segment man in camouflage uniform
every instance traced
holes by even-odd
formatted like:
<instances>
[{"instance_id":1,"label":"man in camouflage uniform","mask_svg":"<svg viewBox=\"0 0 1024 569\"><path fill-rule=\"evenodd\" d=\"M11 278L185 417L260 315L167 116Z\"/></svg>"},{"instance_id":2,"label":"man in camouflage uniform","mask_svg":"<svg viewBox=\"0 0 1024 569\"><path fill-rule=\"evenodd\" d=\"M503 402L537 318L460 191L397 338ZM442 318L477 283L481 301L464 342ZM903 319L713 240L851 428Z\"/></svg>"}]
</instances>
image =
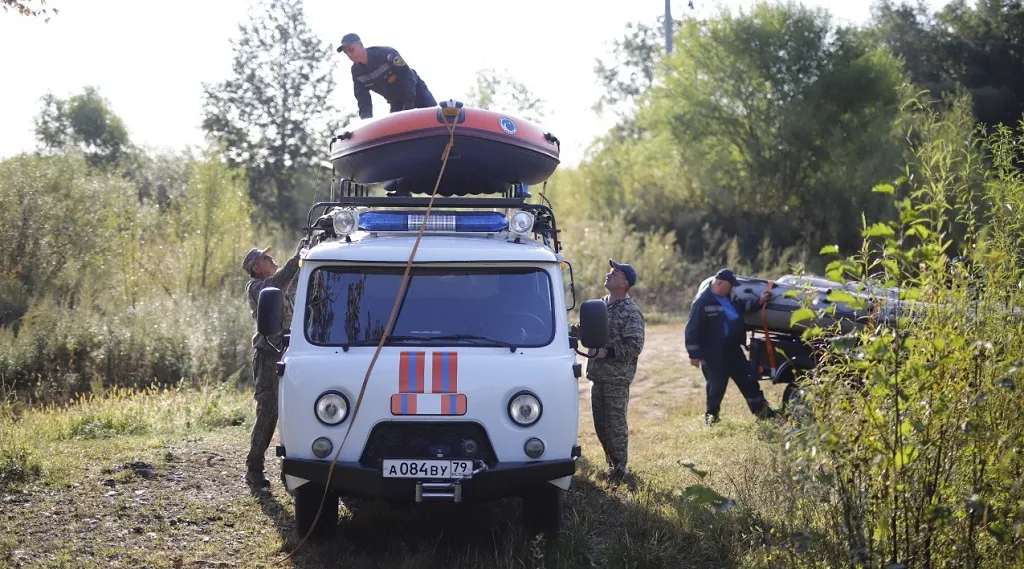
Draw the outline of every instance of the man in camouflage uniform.
<instances>
[{"instance_id":1,"label":"man in camouflage uniform","mask_svg":"<svg viewBox=\"0 0 1024 569\"><path fill-rule=\"evenodd\" d=\"M251 435L250 449L246 461L246 482L254 487L264 488L270 485L264 473L264 455L271 442L276 427L278 410L278 378L276 364L282 351L283 333L267 337L257 332L252 336L253 353L252 362L255 387L256 419ZM296 281L295 276L299 267L299 254L304 243L300 242L295 254L280 269L268 253L270 248L249 250L241 266L251 277L246 286L246 294L252 316L255 322L259 295L266 286L282 289L284 300L284 323L287 328L293 312Z\"/></svg>"},{"instance_id":2,"label":"man in camouflage uniform","mask_svg":"<svg viewBox=\"0 0 1024 569\"><path fill-rule=\"evenodd\" d=\"M627 414L630 386L636 372L638 357L643 348L645 337L645 326L643 314L628 293L637 280L637 273L630 265L608 260L611 270L607 273L604 284L609 293L604 299L608 306L608 342L606 346L598 349L590 348L587 369L587 377L592 383L591 400L595 431L604 450L609 469L609 480L623 481L628 473L627 463L628 437Z\"/></svg>"}]
</instances>

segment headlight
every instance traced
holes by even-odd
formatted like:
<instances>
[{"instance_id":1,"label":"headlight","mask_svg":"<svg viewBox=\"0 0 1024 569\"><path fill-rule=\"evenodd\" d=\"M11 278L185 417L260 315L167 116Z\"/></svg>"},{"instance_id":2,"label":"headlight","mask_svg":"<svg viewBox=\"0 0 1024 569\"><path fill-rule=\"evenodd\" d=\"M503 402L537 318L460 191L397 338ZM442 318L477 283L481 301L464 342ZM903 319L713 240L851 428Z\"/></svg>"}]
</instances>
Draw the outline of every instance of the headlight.
<instances>
[{"instance_id":1,"label":"headlight","mask_svg":"<svg viewBox=\"0 0 1024 569\"><path fill-rule=\"evenodd\" d=\"M332 217L335 234L339 236L346 236L355 232L358 228L358 223L359 219L358 212L352 209L340 209L333 212Z\"/></svg>"},{"instance_id":2,"label":"headlight","mask_svg":"<svg viewBox=\"0 0 1024 569\"><path fill-rule=\"evenodd\" d=\"M528 426L533 424L540 418L542 411L541 403L538 398L531 393L527 392L520 392L514 396L510 401L508 411L510 418L519 425L524 426Z\"/></svg>"},{"instance_id":3,"label":"headlight","mask_svg":"<svg viewBox=\"0 0 1024 569\"><path fill-rule=\"evenodd\" d=\"M513 214L509 222L509 228L510 232L520 235L524 235L529 233L534 223L534 218L533 214L527 211L521 210Z\"/></svg>"},{"instance_id":4,"label":"headlight","mask_svg":"<svg viewBox=\"0 0 1024 569\"><path fill-rule=\"evenodd\" d=\"M344 421L347 417L349 406L347 399L341 394L335 391L324 392L316 401L315 406L315 413L318 420L327 425L336 425Z\"/></svg>"}]
</instances>

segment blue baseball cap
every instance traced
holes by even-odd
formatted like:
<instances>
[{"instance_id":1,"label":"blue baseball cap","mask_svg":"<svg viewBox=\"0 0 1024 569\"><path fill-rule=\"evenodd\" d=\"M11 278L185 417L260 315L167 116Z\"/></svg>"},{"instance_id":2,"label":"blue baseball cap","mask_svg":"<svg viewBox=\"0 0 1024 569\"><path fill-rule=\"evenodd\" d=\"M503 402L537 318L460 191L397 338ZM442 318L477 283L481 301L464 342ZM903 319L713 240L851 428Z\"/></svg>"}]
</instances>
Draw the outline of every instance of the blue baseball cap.
<instances>
[{"instance_id":1,"label":"blue baseball cap","mask_svg":"<svg viewBox=\"0 0 1024 569\"><path fill-rule=\"evenodd\" d=\"M715 274L715 278L721 280L728 282L733 286L739 286L739 283L732 270L726 268L720 270Z\"/></svg>"},{"instance_id":2,"label":"blue baseball cap","mask_svg":"<svg viewBox=\"0 0 1024 569\"><path fill-rule=\"evenodd\" d=\"M343 48L353 43L361 41L360 37L354 33L349 33L344 35L341 41L340 45L337 49L337 52L342 52Z\"/></svg>"},{"instance_id":3,"label":"blue baseball cap","mask_svg":"<svg viewBox=\"0 0 1024 569\"><path fill-rule=\"evenodd\" d=\"M626 277L628 283L631 287L636 285L637 278L637 274L635 270L631 265L618 263L610 259L609 263L612 268L622 272Z\"/></svg>"}]
</instances>

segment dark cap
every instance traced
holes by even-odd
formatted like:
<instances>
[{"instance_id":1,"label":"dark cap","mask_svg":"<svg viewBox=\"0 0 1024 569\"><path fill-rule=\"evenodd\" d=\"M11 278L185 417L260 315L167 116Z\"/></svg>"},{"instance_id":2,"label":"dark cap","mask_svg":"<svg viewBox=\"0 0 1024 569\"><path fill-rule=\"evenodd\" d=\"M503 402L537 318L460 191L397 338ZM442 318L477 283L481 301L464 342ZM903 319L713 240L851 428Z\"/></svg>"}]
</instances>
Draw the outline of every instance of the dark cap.
<instances>
[{"instance_id":1,"label":"dark cap","mask_svg":"<svg viewBox=\"0 0 1024 569\"><path fill-rule=\"evenodd\" d=\"M628 283L631 287L636 285L637 278L637 274L635 270L631 265L618 263L610 259L609 263L612 268L622 272L626 277Z\"/></svg>"},{"instance_id":2,"label":"dark cap","mask_svg":"<svg viewBox=\"0 0 1024 569\"><path fill-rule=\"evenodd\" d=\"M354 33L348 33L342 37L340 46L337 48L337 52L342 52L343 48L353 43L361 41L360 37Z\"/></svg>"},{"instance_id":3,"label":"dark cap","mask_svg":"<svg viewBox=\"0 0 1024 569\"><path fill-rule=\"evenodd\" d=\"M243 259L242 268L246 273L249 273L253 265L265 255L270 249L269 246L263 249L254 248L250 249Z\"/></svg>"},{"instance_id":4,"label":"dark cap","mask_svg":"<svg viewBox=\"0 0 1024 569\"><path fill-rule=\"evenodd\" d=\"M728 282L733 286L739 286L739 283L734 274L731 270L726 268L720 270L716 273L715 278L721 280Z\"/></svg>"}]
</instances>

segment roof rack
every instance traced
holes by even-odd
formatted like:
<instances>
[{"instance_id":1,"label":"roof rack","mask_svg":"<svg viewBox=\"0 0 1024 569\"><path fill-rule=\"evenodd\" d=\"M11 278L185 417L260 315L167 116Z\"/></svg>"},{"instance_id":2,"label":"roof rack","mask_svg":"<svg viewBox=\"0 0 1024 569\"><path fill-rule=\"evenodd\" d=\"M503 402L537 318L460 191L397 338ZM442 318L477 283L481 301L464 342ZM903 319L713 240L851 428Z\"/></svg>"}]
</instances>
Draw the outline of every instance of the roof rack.
<instances>
[{"instance_id":1,"label":"roof rack","mask_svg":"<svg viewBox=\"0 0 1024 569\"><path fill-rule=\"evenodd\" d=\"M337 237L329 212L333 208L365 208L390 209L394 208L425 209L430 203L430 197L394 196L369 196L365 186L342 180L351 184L345 193L350 194L332 201L316 202L310 209L307 216L306 233L307 240L311 242L314 231L320 231L333 237ZM515 193L509 192L503 197L434 197L431 218L437 210L452 209L486 209L490 210L502 208L528 211L533 215L534 221L530 233L540 237L544 243L558 253L561 248L558 238L558 229L554 213L549 205L527 203L525 197L509 197ZM440 211L435 214L444 216L445 212ZM318 210L322 210L321 214L313 216ZM519 242L519 236L514 241Z\"/></svg>"}]
</instances>

